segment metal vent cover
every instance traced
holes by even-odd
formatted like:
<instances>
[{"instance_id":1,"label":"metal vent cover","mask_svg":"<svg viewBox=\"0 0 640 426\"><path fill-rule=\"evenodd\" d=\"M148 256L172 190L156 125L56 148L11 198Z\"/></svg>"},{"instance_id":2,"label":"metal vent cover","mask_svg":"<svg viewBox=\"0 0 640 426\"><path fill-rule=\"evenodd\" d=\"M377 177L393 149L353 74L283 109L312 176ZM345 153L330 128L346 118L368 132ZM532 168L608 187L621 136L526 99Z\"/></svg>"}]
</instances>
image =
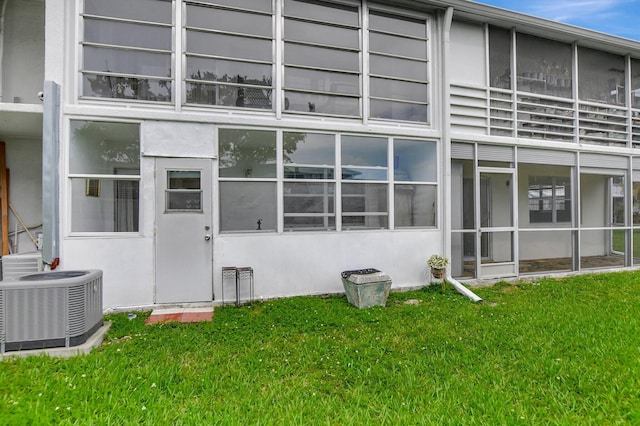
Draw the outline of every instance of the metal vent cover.
<instances>
[{"instance_id":1,"label":"metal vent cover","mask_svg":"<svg viewBox=\"0 0 640 426\"><path fill-rule=\"evenodd\" d=\"M2 279L7 280L18 277L23 275L36 273L42 271L42 255L39 253L29 253L25 254L18 254L6 255L2 257Z\"/></svg>"},{"instance_id":2,"label":"metal vent cover","mask_svg":"<svg viewBox=\"0 0 640 426\"><path fill-rule=\"evenodd\" d=\"M86 302L85 298L86 288L86 284L81 284L68 288L68 326L70 335L75 335L80 334L84 331L85 325L85 310Z\"/></svg>"},{"instance_id":3,"label":"metal vent cover","mask_svg":"<svg viewBox=\"0 0 640 426\"><path fill-rule=\"evenodd\" d=\"M27 288L25 289L10 289L5 292L7 305L6 314L6 341L11 342L40 340L45 338L60 339L65 338L65 321L63 316L56 313L65 311L65 293L58 288ZM12 321L15 317L20 317L20 321Z\"/></svg>"}]
</instances>

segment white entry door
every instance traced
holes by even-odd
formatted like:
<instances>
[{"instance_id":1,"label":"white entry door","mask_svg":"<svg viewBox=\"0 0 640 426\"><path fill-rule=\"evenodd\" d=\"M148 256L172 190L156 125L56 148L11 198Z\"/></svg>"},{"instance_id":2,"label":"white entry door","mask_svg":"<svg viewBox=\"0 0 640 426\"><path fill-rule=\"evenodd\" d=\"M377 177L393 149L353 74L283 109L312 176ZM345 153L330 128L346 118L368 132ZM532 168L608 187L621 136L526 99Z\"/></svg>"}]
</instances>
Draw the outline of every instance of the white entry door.
<instances>
[{"instance_id":1,"label":"white entry door","mask_svg":"<svg viewBox=\"0 0 640 426\"><path fill-rule=\"evenodd\" d=\"M213 300L212 277L212 160L201 159L157 158L156 163L156 280L155 303L173 303L209 301Z\"/></svg>"}]
</instances>

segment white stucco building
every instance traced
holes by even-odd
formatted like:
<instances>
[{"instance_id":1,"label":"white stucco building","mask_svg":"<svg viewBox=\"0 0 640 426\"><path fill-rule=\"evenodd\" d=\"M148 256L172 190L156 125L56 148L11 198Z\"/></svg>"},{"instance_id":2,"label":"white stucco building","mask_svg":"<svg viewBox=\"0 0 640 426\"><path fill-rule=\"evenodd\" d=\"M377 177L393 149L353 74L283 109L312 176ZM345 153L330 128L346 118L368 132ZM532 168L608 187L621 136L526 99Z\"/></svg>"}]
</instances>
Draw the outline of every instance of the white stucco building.
<instances>
[{"instance_id":1,"label":"white stucco building","mask_svg":"<svg viewBox=\"0 0 640 426\"><path fill-rule=\"evenodd\" d=\"M342 291L340 271L374 266L390 275L396 288L421 285L429 279L425 260L434 252L451 258L451 274L461 280L639 266L640 249L640 200L640 43L461 0L324 0L0 0L0 139L6 143L6 163L11 172L9 201L34 234L42 233L42 260L64 269L101 269L104 273L104 308L115 308L222 300L222 267L251 266L255 274L255 297L264 298ZM23 253L37 250L25 232L15 232L17 217L8 215L11 252ZM234 298L234 288L227 282L224 298Z\"/></svg>"}]
</instances>

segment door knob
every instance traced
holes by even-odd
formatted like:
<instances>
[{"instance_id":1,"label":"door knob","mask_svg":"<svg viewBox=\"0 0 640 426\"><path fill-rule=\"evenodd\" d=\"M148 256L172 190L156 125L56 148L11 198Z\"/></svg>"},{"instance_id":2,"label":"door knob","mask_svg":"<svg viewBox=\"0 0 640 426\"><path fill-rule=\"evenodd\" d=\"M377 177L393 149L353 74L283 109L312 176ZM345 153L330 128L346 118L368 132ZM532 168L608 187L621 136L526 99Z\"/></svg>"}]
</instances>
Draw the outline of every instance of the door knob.
<instances>
[{"instance_id":1,"label":"door knob","mask_svg":"<svg viewBox=\"0 0 640 426\"><path fill-rule=\"evenodd\" d=\"M206 241L210 241L211 237L208 233L207 235L204 236L204 240Z\"/></svg>"}]
</instances>

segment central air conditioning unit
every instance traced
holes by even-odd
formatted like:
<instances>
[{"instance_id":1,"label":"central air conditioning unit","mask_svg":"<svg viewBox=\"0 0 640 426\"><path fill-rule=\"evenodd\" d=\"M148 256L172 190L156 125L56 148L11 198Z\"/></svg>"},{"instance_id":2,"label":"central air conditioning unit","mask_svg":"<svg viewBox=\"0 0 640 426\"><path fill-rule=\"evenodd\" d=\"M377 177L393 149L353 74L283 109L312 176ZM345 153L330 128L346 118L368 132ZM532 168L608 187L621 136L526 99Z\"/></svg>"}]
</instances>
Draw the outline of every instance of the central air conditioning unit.
<instances>
[{"instance_id":1,"label":"central air conditioning unit","mask_svg":"<svg viewBox=\"0 0 640 426\"><path fill-rule=\"evenodd\" d=\"M43 270L43 262L41 253L27 253L23 254L14 254L6 255L1 258L2 266L2 274L1 279L6 280L16 278L20 276L39 272Z\"/></svg>"},{"instance_id":2,"label":"central air conditioning unit","mask_svg":"<svg viewBox=\"0 0 640 426\"><path fill-rule=\"evenodd\" d=\"M53 271L27 275L14 279L0 282L0 354L9 351L77 346L87 341L103 324L103 314L102 301L103 295L102 270L85 270L83 271Z\"/></svg>"}]
</instances>

